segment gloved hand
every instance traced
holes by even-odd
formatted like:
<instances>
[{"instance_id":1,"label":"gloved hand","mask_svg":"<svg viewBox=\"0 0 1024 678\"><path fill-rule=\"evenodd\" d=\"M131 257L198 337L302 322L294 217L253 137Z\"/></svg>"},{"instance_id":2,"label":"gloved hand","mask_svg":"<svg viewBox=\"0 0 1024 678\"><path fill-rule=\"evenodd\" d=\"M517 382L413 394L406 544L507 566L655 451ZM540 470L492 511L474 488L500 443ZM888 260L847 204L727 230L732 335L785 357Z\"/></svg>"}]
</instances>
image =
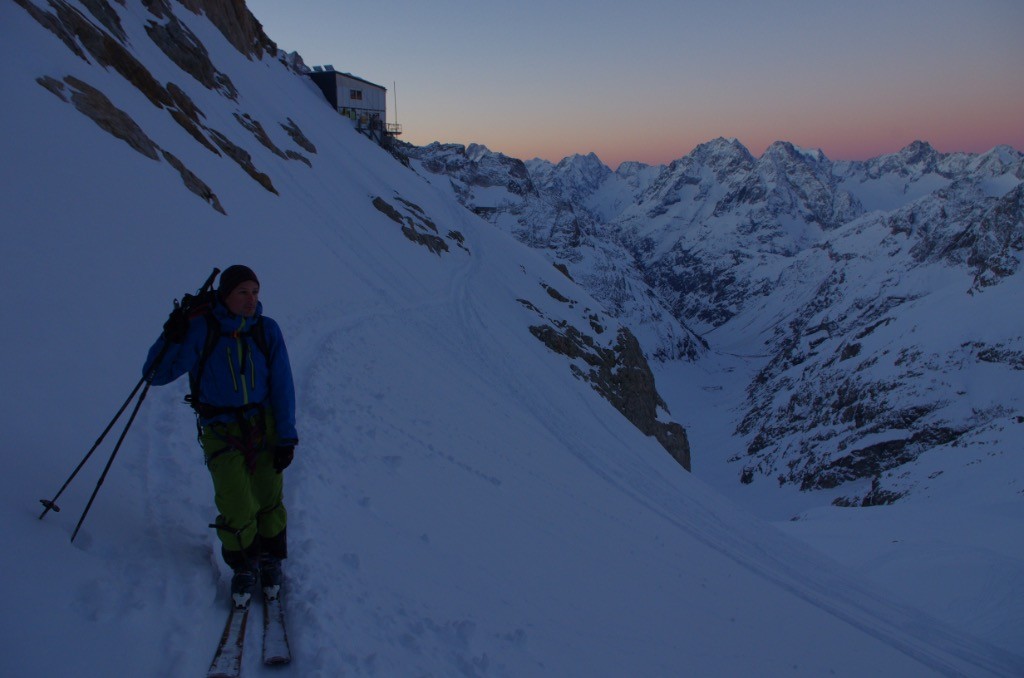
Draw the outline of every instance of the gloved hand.
<instances>
[{"instance_id":1,"label":"gloved hand","mask_svg":"<svg viewBox=\"0 0 1024 678\"><path fill-rule=\"evenodd\" d=\"M171 343L182 343L186 337L189 327L189 319L183 308L175 308L170 314L163 327L163 333L166 340Z\"/></svg>"},{"instance_id":2,"label":"gloved hand","mask_svg":"<svg viewBox=\"0 0 1024 678\"><path fill-rule=\"evenodd\" d=\"M294 445L280 445L276 446L273 452L273 467L279 474L292 463L294 456Z\"/></svg>"}]
</instances>

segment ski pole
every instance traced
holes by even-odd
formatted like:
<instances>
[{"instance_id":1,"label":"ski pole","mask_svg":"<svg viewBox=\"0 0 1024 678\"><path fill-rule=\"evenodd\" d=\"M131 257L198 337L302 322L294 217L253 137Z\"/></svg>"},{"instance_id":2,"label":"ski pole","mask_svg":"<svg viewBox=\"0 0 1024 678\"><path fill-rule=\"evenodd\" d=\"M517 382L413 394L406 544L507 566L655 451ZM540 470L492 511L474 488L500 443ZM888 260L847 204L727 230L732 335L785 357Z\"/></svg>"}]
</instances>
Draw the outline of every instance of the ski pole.
<instances>
[{"instance_id":1,"label":"ski pole","mask_svg":"<svg viewBox=\"0 0 1024 678\"><path fill-rule=\"evenodd\" d=\"M39 499L45 508L39 517L40 521L51 510L60 513L60 509L56 502L60 497L102 442L106 436L134 398L139 389L145 381L144 376L135 386L128 397L89 450L51 500Z\"/></svg>"},{"instance_id":2,"label":"ski pole","mask_svg":"<svg viewBox=\"0 0 1024 678\"><path fill-rule=\"evenodd\" d=\"M171 344L165 341L148 371L132 390L128 397L90 449L52 499L41 499L44 509L38 519L42 519L52 508L56 513L60 511L57 500L83 467L127 408L141 387L145 385L100 477L71 537L73 543L99 491L127 434L139 411L158 369ZM176 309L183 308L188 312L193 304L212 289L214 280L221 270L215 267L195 296L187 294L183 297L181 305L176 299L174 305Z\"/></svg>"},{"instance_id":3,"label":"ski pole","mask_svg":"<svg viewBox=\"0 0 1024 678\"><path fill-rule=\"evenodd\" d=\"M108 473L129 429L134 421L149 389L155 370L166 351L162 351L155 362L153 368L144 380L146 385L142 390L130 416L110 456L83 512L71 536L71 542L73 543Z\"/></svg>"}]
</instances>

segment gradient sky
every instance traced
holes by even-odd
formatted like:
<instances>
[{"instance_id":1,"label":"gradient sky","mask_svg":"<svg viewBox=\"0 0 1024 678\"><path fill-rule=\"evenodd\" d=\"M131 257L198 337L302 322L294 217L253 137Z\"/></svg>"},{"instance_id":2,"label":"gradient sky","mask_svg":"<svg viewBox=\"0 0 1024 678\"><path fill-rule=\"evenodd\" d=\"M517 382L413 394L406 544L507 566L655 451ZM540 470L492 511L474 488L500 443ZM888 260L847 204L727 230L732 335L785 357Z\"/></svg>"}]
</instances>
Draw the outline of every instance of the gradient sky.
<instances>
[{"instance_id":1,"label":"gradient sky","mask_svg":"<svg viewBox=\"0 0 1024 678\"><path fill-rule=\"evenodd\" d=\"M280 48L300 53L308 65L328 64L388 87L388 122L395 122L395 96L404 140L421 146L434 141L481 144L519 159L540 157L556 162L569 154L594 152L612 168L627 160L664 164L719 136L737 138L757 156L776 139L823 150L831 159L863 159L896 151L916 139L928 141L940 151L984 152L1001 143L1024 149L1024 0L525 0L496 2L460 0L343 2L336 0L248 0L248 6Z\"/></svg>"}]
</instances>

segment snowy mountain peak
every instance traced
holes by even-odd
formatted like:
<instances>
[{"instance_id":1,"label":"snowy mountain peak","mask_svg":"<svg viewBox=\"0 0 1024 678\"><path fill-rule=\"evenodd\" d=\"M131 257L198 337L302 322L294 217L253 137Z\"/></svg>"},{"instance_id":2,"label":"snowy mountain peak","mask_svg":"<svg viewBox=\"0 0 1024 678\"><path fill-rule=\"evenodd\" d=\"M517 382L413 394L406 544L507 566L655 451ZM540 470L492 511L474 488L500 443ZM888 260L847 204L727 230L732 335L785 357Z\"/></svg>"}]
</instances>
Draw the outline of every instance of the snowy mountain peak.
<instances>
[{"instance_id":1,"label":"snowy mountain peak","mask_svg":"<svg viewBox=\"0 0 1024 678\"><path fill-rule=\"evenodd\" d=\"M905 165L922 165L934 163L941 155L929 143L920 140L916 140L907 145L896 154L902 161Z\"/></svg>"},{"instance_id":2,"label":"snowy mountain peak","mask_svg":"<svg viewBox=\"0 0 1024 678\"><path fill-rule=\"evenodd\" d=\"M597 189L605 179L612 171L593 153L584 156L579 154L567 157L555 165L547 177L546 183L556 182L560 185L560 190L573 195L573 201L577 203L583 201L585 197Z\"/></svg>"},{"instance_id":3,"label":"snowy mountain peak","mask_svg":"<svg viewBox=\"0 0 1024 678\"><path fill-rule=\"evenodd\" d=\"M736 139L720 137L698 145L688 156L696 161L709 166L717 167L752 164L755 159L744 145Z\"/></svg>"},{"instance_id":4,"label":"snowy mountain peak","mask_svg":"<svg viewBox=\"0 0 1024 678\"><path fill-rule=\"evenodd\" d=\"M599 171L603 169L608 169L601 161L595 153L592 152L585 155L581 154L573 154L562 159L557 165L558 167L567 168L571 167L578 168L579 171Z\"/></svg>"},{"instance_id":5,"label":"snowy mountain peak","mask_svg":"<svg viewBox=\"0 0 1024 678\"><path fill-rule=\"evenodd\" d=\"M784 158L793 161L800 161L816 165L828 160L820 149L806 149L798 147L790 142L784 141L775 141L765 151L760 160L764 161L766 158L780 160Z\"/></svg>"},{"instance_id":6,"label":"snowy mountain peak","mask_svg":"<svg viewBox=\"0 0 1024 678\"><path fill-rule=\"evenodd\" d=\"M651 165L637 161L627 161L622 163L621 163L615 171L615 173L623 177L631 177L648 168Z\"/></svg>"},{"instance_id":7,"label":"snowy mountain peak","mask_svg":"<svg viewBox=\"0 0 1024 678\"><path fill-rule=\"evenodd\" d=\"M935 150L930 144L920 141L915 141L896 153L881 156L864 163L869 177L874 178L887 174L915 178L930 174L944 175L947 171L940 165L945 156Z\"/></svg>"},{"instance_id":8,"label":"snowy mountain peak","mask_svg":"<svg viewBox=\"0 0 1024 678\"><path fill-rule=\"evenodd\" d=\"M472 162L478 163L488 157L494 155L485 145L481 144L471 143L465 150L466 157Z\"/></svg>"},{"instance_id":9,"label":"snowy mountain peak","mask_svg":"<svg viewBox=\"0 0 1024 678\"><path fill-rule=\"evenodd\" d=\"M1008 175L1024 181L1024 154L1006 145L1000 145L972 160L971 165L971 172L994 178Z\"/></svg>"}]
</instances>

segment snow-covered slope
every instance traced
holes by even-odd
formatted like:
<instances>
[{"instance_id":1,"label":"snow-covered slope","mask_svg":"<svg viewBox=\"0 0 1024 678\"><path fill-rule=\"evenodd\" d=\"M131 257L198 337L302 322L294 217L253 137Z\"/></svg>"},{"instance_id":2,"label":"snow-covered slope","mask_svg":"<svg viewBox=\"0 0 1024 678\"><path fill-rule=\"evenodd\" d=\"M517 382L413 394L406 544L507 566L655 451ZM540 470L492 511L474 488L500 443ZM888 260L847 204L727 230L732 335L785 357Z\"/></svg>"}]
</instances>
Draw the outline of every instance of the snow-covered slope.
<instances>
[{"instance_id":1,"label":"snow-covered slope","mask_svg":"<svg viewBox=\"0 0 1024 678\"><path fill-rule=\"evenodd\" d=\"M916 527L899 519L957 511L944 548L963 551L977 573L1021 568L1024 552L1015 536L1024 526L1020 484L1024 471L1024 383L1021 369L1024 329L1019 311L1024 223L1021 197L1024 155L1004 145L984 154L941 154L920 141L890 155L863 162L832 162L820 152L778 142L756 159L736 140L716 139L664 167L625 165L613 174L594 157L574 156L555 164L536 159L525 164L533 192L507 192L483 214L495 224L543 252L609 305L608 310L638 330L670 409L682 415L698 454L694 472L766 517L787 519L824 506L874 506L911 501L914 509L893 511L892 533L930 532L928 521ZM916 591L914 599L1013 648L1024 642L1024 592L1011 577L973 590L973 603L961 602L963 572L949 561L900 556L901 567L874 570L897 589L909 581L933 581L931 590ZM446 173L458 199L471 206L477 194L471 167L494 162L478 145L468 169ZM700 329L696 351L672 350L679 327ZM962 515L999 526L981 547ZM437 145L408 150L425 171L434 172ZM857 520L825 511L829 518L816 533L848 530ZM857 526L849 537L870 554L885 542L862 538L870 531ZM561 223L551 205L572 216L573 232L550 227ZM876 530L881 521L864 513L865 524ZM503 178L492 171L488 183L500 187ZM828 550L844 558L857 549Z\"/></svg>"},{"instance_id":2,"label":"snow-covered slope","mask_svg":"<svg viewBox=\"0 0 1024 678\"><path fill-rule=\"evenodd\" d=\"M606 383L587 357L615 355L621 324L542 257L486 223L353 130L306 81L276 60L268 40L227 0L177 2L18 0L0 5L7 55L0 65L3 86L2 289L3 460L8 480L1 507L6 544L0 556L2 675L199 675L206 667L224 617L227 575L215 552L210 491L181 384L151 391L74 546L67 539L109 449L106 445L41 523L37 501L57 489L138 379L141 362L175 296L194 289L213 266L245 262L260 274L264 306L286 332L298 385L300 446L287 482L291 545L287 574L295 675L604 675L753 674L841 675L1020 674L1024 660L884 595L857 575L754 518L693 477L597 392ZM249 676L262 672L254 651L243 666ZM550 346L586 346L594 353L549 350Z\"/></svg>"}]
</instances>

